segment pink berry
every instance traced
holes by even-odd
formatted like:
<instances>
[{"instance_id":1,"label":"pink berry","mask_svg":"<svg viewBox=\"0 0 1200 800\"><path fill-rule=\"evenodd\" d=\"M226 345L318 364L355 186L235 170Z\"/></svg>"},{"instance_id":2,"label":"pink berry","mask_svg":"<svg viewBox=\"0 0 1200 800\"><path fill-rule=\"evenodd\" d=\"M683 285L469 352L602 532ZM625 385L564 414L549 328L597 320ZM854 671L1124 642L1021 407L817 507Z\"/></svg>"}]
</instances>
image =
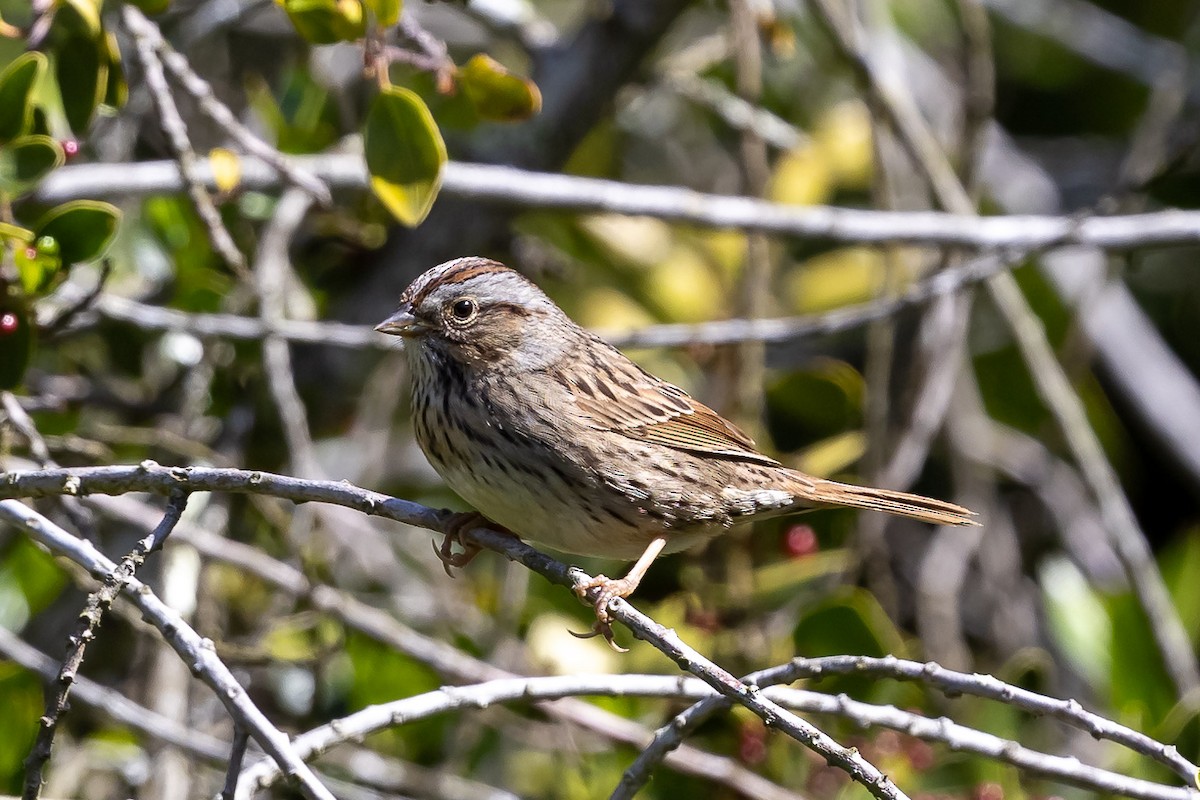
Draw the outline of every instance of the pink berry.
<instances>
[{"instance_id":1,"label":"pink berry","mask_svg":"<svg viewBox=\"0 0 1200 800\"><path fill-rule=\"evenodd\" d=\"M750 723L742 726L739 732L739 756L743 763L754 765L761 764L767 757L765 729L759 724Z\"/></svg>"},{"instance_id":2,"label":"pink berry","mask_svg":"<svg viewBox=\"0 0 1200 800\"><path fill-rule=\"evenodd\" d=\"M800 558L811 555L819 550L819 544L815 532L811 526L804 524L797 524L789 527L784 537L784 551L793 558Z\"/></svg>"},{"instance_id":3,"label":"pink berry","mask_svg":"<svg viewBox=\"0 0 1200 800\"><path fill-rule=\"evenodd\" d=\"M25 257L29 260L33 260L37 258L38 252L35 247L27 247L24 252Z\"/></svg>"},{"instance_id":4,"label":"pink berry","mask_svg":"<svg viewBox=\"0 0 1200 800\"><path fill-rule=\"evenodd\" d=\"M16 331L19 326L19 321L16 315L10 312L0 315L0 335L7 335Z\"/></svg>"},{"instance_id":5,"label":"pink berry","mask_svg":"<svg viewBox=\"0 0 1200 800\"><path fill-rule=\"evenodd\" d=\"M72 139L62 141L61 145L67 158L74 156L79 152L79 145L77 141Z\"/></svg>"}]
</instances>

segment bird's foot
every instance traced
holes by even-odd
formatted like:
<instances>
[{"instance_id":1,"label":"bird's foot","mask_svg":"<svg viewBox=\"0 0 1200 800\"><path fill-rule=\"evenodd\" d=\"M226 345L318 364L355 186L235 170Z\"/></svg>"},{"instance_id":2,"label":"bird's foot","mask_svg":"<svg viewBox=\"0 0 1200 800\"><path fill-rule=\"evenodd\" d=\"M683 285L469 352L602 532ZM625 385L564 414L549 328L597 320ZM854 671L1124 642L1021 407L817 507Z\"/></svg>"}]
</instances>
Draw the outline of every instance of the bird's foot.
<instances>
[{"instance_id":1,"label":"bird's foot","mask_svg":"<svg viewBox=\"0 0 1200 800\"><path fill-rule=\"evenodd\" d=\"M462 534L474 527L486 527L505 533L510 533L505 529L493 523L478 512L460 512L451 516L443 529L445 534L440 546L434 541L433 547L447 575L454 578L451 567L462 567L470 563L480 551L480 547L470 543L464 543L461 539ZM455 553L456 544L460 551Z\"/></svg>"},{"instance_id":2,"label":"bird's foot","mask_svg":"<svg viewBox=\"0 0 1200 800\"><path fill-rule=\"evenodd\" d=\"M572 635L583 639L602 636L611 648L618 653L624 653L629 651L615 643L608 606L612 600L629 596L637 588L638 582L627 578L611 579L603 575L599 575L590 580L576 585L573 590L581 600L592 605L597 619L589 633L578 633L571 631ZM599 589L593 600L589 601L587 595L593 589Z\"/></svg>"}]
</instances>

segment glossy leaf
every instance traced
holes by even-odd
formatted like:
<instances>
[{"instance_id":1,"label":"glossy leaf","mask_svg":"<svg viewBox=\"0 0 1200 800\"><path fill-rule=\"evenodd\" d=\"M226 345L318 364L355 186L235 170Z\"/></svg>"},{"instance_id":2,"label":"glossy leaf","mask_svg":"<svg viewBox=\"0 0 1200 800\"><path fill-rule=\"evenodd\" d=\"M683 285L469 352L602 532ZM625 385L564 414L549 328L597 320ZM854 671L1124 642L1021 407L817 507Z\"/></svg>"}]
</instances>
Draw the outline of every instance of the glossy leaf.
<instances>
[{"instance_id":1,"label":"glossy leaf","mask_svg":"<svg viewBox=\"0 0 1200 800\"><path fill-rule=\"evenodd\" d=\"M62 15L61 7L71 8L83 24L84 30L94 38L99 36L102 30L100 12L101 0L61 0L59 14L61 19Z\"/></svg>"},{"instance_id":2,"label":"glossy leaf","mask_svg":"<svg viewBox=\"0 0 1200 800\"><path fill-rule=\"evenodd\" d=\"M476 54L456 74L457 82L483 118L498 121L516 121L526 119L538 113L542 102L540 92L532 81L512 74L504 67L486 54Z\"/></svg>"},{"instance_id":3,"label":"glossy leaf","mask_svg":"<svg viewBox=\"0 0 1200 800\"><path fill-rule=\"evenodd\" d=\"M128 88L117 40L112 33L106 33L102 42L103 46L102 51L107 63L107 77L102 103L111 108L120 108L127 102Z\"/></svg>"},{"instance_id":4,"label":"glossy leaf","mask_svg":"<svg viewBox=\"0 0 1200 800\"><path fill-rule=\"evenodd\" d=\"M0 144L7 142L29 132L32 121L34 102L34 89L41 75L45 72L47 64L46 56L39 52L27 52L15 59L0 74Z\"/></svg>"},{"instance_id":5,"label":"glossy leaf","mask_svg":"<svg viewBox=\"0 0 1200 800\"><path fill-rule=\"evenodd\" d=\"M34 344L34 329L32 316L27 306L19 297L0 297L0 390L9 390L18 387L32 356Z\"/></svg>"},{"instance_id":6,"label":"glossy leaf","mask_svg":"<svg viewBox=\"0 0 1200 800\"><path fill-rule=\"evenodd\" d=\"M0 222L0 244L10 243L14 245L23 247L34 241L34 232L13 224Z\"/></svg>"},{"instance_id":7,"label":"glossy leaf","mask_svg":"<svg viewBox=\"0 0 1200 800\"><path fill-rule=\"evenodd\" d=\"M341 41L354 41L363 37L365 33L365 20L361 0L276 0L284 9L299 33L308 41L317 44L329 44Z\"/></svg>"},{"instance_id":8,"label":"glossy leaf","mask_svg":"<svg viewBox=\"0 0 1200 800\"><path fill-rule=\"evenodd\" d=\"M373 191L397 219L406 225L415 226L426 217L440 188L443 166L447 157L443 139L426 105L416 94L406 89L392 86L386 89L377 96L368 115L364 132L365 159Z\"/></svg>"},{"instance_id":9,"label":"glossy leaf","mask_svg":"<svg viewBox=\"0 0 1200 800\"><path fill-rule=\"evenodd\" d=\"M130 2L148 15L153 15L161 13L167 10L170 5L170 0L130 0Z\"/></svg>"},{"instance_id":10,"label":"glossy leaf","mask_svg":"<svg viewBox=\"0 0 1200 800\"><path fill-rule=\"evenodd\" d=\"M15 250L14 257L22 287L27 295L36 295L45 292L54 287L55 279L63 274L61 268L60 247L54 237L44 236Z\"/></svg>"},{"instance_id":11,"label":"glossy leaf","mask_svg":"<svg viewBox=\"0 0 1200 800\"><path fill-rule=\"evenodd\" d=\"M62 40L56 52L55 71L62 98L63 109L71 129L77 134L83 134L89 126L98 105L103 102L107 93L109 67L106 53L101 52L103 37L91 37L78 33L71 33Z\"/></svg>"},{"instance_id":12,"label":"glossy leaf","mask_svg":"<svg viewBox=\"0 0 1200 800\"><path fill-rule=\"evenodd\" d=\"M60 258L65 265L95 260L103 254L115 235L120 217L120 210L110 204L96 201L81 200L65 203L52 209L41 218L34 229L38 239L48 236L56 240L60 248Z\"/></svg>"},{"instance_id":13,"label":"glossy leaf","mask_svg":"<svg viewBox=\"0 0 1200 800\"><path fill-rule=\"evenodd\" d=\"M31 190L44 176L64 162L65 156L61 146L49 136L39 135L19 137L0 148L0 194L19 196Z\"/></svg>"},{"instance_id":14,"label":"glossy leaf","mask_svg":"<svg viewBox=\"0 0 1200 800\"><path fill-rule=\"evenodd\" d=\"M388 27L396 24L399 19L403 5L402 0L364 0L364 4L373 16L377 24L383 27Z\"/></svg>"}]
</instances>

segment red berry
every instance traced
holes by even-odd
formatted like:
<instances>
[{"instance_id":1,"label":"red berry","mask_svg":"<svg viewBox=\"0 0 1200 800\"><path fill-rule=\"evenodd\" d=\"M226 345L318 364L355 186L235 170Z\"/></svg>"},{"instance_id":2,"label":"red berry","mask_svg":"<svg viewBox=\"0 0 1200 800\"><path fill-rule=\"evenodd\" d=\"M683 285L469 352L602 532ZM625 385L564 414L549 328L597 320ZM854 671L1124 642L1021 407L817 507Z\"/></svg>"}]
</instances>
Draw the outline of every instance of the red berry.
<instances>
[{"instance_id":1,"label":"red berry","mask_svg":"<svg viewBox=\"0 0 1200 800\"><path fill-rule=\"evenodd\" d=\"M742 726L739 732L739 755L744 764L755 765L761 764L767 757L766 745L766 734L765 727L760 723L749 723Z\"/></svg>"},{"instance_id":2,"label":"red berry","mask_svg":"<svg viewBox=\"0 0 1200 800\"><path fill-rule=\"evenodd\" d=\"M819 550L819 544L815 532L811 526L804 524L796 524L789 527L784 537L784 549L786 554L794 558L800 558L814 554Z\"/></svg>"},{"instance_id":3,"label":"red berry","mask_svg":"<svg viewBox=\"0 0 1200 800\"><path fill-rule=\"evenodd\" d=\"M0 315L0 335L7 335L16 331L19 326L19 321L16 315L10 312L7 312Z\"/></svg>"}]
</instances>

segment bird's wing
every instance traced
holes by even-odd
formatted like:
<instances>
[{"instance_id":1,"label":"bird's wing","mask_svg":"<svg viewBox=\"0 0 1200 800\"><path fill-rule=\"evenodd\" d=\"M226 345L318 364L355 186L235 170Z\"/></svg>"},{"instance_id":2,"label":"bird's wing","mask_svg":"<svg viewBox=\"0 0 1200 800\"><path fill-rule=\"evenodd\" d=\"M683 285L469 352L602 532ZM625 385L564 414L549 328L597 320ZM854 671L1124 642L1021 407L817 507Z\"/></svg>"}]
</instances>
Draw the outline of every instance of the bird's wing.
<instances>
[{"instance_id":1,"label":"bird's wing","mask_svg":"<svg viewBox=\"0 0 1200 800\"><path fill-rule=\"evenodd\" d=\"M689 396L685 391L646 372L617 351L602 343L593 351L596 355L559 373L559 379L567 389L577 411L587 424L596 429L618 432L630 438L698 454L775 465L779 462L757 451L754 441L736 426L708 407Z\"/></svg>"}]
</instances>

